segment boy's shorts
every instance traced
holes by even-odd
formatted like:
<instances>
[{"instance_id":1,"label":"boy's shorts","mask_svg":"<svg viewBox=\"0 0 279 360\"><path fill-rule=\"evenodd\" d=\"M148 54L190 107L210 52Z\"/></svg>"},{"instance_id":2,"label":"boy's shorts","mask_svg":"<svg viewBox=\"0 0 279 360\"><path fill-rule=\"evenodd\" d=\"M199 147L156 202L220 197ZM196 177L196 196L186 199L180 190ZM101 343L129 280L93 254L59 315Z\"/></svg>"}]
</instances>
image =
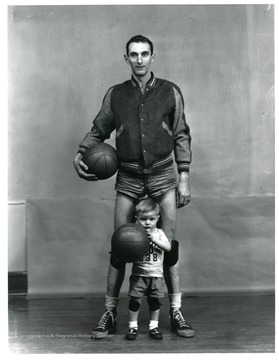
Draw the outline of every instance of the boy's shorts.
<instances>
[{"instance_id":1,"label":"boy's shorts","mask_svg":"<svg viewBox=\"0 0 279 360\"><path fill-rule=\"evenodd\" d=\"M130 286L128 295L131 296L140 298L146 296L157 298L163 298L164 296L164 278L162 277L145 277L131 274L130 279Z\"/></svg>"},{"instance_id":2,"label":"boy's shorts","mask_svg":"<svg viewBox=\"0 0 279 360\"><path fill-rule=\"evenodd\" d=\"M142 174L125 171L120 169L118 172L116 180L115 189L117 191L124 194L136 199L140 198L141 196L148 195L153 198L161 195L171 189L176 188L177 184L177 180L175 170L173 164L163 169L158 170L155 172L147 174Z\"/></svg>"}]
</instances>

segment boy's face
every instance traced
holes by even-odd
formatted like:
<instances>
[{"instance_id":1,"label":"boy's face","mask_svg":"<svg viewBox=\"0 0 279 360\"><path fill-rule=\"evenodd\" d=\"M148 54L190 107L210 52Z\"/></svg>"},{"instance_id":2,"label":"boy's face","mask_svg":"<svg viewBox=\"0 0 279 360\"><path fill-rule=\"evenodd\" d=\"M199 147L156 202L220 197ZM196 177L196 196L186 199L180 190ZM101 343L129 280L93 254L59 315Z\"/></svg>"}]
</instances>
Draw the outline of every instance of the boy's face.
<instances>
[{"instance_id":1,"label":"boy's face","mask_svg":"<svg viewBox=\"0 0 279 360\"><path fill-rule=\"evenodd\" d=\"M137 222L147 230L151 231L156 228L156 225L159 219L159 216L157 212L155 211L152 211L148 212L140 212L137 216Z\"/></svg>"}]
</instances>

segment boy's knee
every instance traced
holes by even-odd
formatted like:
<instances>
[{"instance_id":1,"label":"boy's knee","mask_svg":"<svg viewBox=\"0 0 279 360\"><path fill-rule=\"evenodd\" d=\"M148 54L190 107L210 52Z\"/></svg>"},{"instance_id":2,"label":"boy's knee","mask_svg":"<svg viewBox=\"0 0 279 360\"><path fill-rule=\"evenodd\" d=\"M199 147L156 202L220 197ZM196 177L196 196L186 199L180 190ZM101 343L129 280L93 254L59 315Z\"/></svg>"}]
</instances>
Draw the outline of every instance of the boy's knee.
<instances>
[{"instance_id":1,"label":"boy's knee","mask_svg":"<svg viewBox=\"0 0 279 360\"><path fill-rule=\"evenodd\" d=\"M175 265L178 261L179 257L179 244L177 240L172 240L171 246L171 250L169 252L165 252L164 255L164 266L170 267Z\"/></svg>"},{"instance_id":2,"label":"boy's knee","mask_svg":"<svg viewBox=\"0 0 279 360\"><path fill-rule=\"evenodd\" d=\"M150 310L151 311L155 311L159 309L161 304L158 298L150 297L147 298Z\"/></svg>"},{"instance_id":3,"label":"boy's knee","mask_svg":"<svg viewBox=\"0 0 279 360\"><path fill-rule=\"evenodd\" d=\"M129 302L129 310L134 312L138 311L140 307L140 303L139 301L134 299L135 298L131 298Z\"/></svg>"}]
</instances>

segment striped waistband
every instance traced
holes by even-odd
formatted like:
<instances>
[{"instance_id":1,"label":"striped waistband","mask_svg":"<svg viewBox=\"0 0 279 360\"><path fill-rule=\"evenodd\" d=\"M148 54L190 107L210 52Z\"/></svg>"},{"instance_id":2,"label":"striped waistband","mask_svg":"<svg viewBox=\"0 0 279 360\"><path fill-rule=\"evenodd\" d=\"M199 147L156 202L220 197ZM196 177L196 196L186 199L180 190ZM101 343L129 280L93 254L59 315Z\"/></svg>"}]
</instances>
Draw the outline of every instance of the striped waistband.
<instances>
[{"instance_id":1,"label":"striped waistband","mask_svg":"<svg viewBox=\"0 0 279 360\"><path fill-rule=\"evenodd\" d=\"M166 157L160 160L156 161L151 165L146 166L143 162L128 162L120 161L120 169L131 172L149 174L147 173L152 173L158 170L163 169L169 166L173 163L172 155L171 154Z\"/></svg>"}]
</instances>

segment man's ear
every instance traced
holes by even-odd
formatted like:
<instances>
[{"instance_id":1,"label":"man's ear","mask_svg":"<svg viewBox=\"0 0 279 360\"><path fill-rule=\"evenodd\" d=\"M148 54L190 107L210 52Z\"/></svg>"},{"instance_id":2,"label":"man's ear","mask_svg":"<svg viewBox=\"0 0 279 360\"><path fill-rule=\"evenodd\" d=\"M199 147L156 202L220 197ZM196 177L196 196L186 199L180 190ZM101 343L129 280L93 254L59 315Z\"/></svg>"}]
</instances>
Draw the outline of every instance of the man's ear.
<instances>
[{"instance_id":1,"label":"man's ear","mask_svg":"<svg viewBox=\"0 0 279 360\"><path fill-rule=\"evenodd\" d=\"M153 53L151 56L152 60L151 58L151 62L154 62L156 55L156 53Z\"/></svg>"},{"instance_id":2,"label":"man's ear","mask_svg":"<svg viewBox=\"0 0 279 360\"><path fill-rule=\"evenodd\" d=\"M125 53L124 55L124 59L127 64L129 64L129 58Z\"/></svg>"}]
</instances>

